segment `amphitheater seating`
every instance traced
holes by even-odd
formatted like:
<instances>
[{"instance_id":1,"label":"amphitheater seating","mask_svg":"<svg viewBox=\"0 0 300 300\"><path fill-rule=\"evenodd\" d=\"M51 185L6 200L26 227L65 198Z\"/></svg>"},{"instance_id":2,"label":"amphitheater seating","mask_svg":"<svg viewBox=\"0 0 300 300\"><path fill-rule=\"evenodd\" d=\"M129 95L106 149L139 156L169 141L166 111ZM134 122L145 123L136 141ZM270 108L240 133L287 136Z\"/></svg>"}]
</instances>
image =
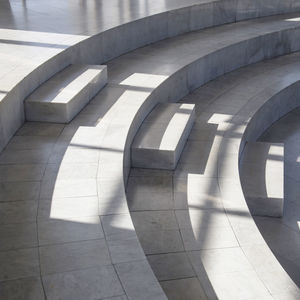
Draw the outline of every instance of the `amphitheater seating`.
<instances>
[{"instance_id":1,"label":"amphitheater seating","mask_svg":"<svg viewBox=\"0 0 300 300\"><path fill-rule=\"evenodd\" d=\"M242 299L246 297L253 299L270 296L281 299L298 299L299 291L265 243L252 218L240 183L239 162L243 160L245 144L252 144L268 126L277 120L289 110L299 106L299 98L295 96L299 88L299 53L243 68L210 82L182 99L182 102L195 104L197 117L188 141L173 175L164 171L133 169L130 175L127 188L127 196L132 218L139 238L151 266L167 295L186 295L181 285L187 286L190 291L190 296L196 298L204 294L210 299ZM276 181L282 190L282 156L278 169L280 173ZM241 289L231 289L237 282ZM275 213L265 208L268 214ZM275 153L282 155L282 150Z\"/></svg>"},{"instance_id":2,"label":"amphitheater seating","mask_svg":"<svg viewBox=\"0 0 300 300\"><path fill-rule=\"evenodd\" d=\"M299 56L300 45L298 37L300 33L299 13L282 14L300 9L295 1L284 2L272 7L259 1L252 2L227 0L190 3L173 10L156 11L127 23L95 33L91 38L77 36L65 50L55 50L27 69L28 74L14 83L13 88L2 97L0 103L1 127L1 148L7 145L0 155L0 218L1 222L0 265L0 295L7 299L25 295L33 299L163 299L176 296L215 299L299 299L299 291L269 249L253 221L240 184L239 162L242 158L245 144L256 140L264 130L286 113L300 104L297 95L300 89ZM175 170L131 169L131 146L134 138L141 139L150 112L157 107L181 107L182 105L190 107L185 127L189 130L194 113L196 120ZM99 65L107 61L107 85L98 93L106 82L106 69L99 66L100 83L82 103L70 108L66 105L59 119L49 117L50 105L34 108L42 98L34 97L53 75L72 63L85 62ZM33 92L25 104L27 119L37 121L42 108L44 122L27 122L13 135L24 119L23 100ZM262 18L233 23L258 16ZM178 143L186 139L185 131ZM175 150L174 168L178 157ZM82 86L89 86L90 78ZM179 105L170 103L180 101Z\"/></svg>"}]
</instances>

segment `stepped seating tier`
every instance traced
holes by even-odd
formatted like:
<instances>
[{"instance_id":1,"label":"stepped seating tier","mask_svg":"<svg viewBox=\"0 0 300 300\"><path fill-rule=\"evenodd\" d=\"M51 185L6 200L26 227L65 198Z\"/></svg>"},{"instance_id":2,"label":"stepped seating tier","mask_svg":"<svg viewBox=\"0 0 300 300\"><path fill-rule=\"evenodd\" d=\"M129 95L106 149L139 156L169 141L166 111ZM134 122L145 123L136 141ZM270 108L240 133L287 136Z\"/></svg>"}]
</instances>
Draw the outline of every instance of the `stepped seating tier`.
<instances>
[{"instance_id":1,"label":"stepped seating tier","mask_svg":"<svg viewBox=\"0 0 300 300\"><path fill-rule=\"evenodd\" d=\"M2 150L13 135L24 122L24 99L42 83L71 63L101 64L132 50L166 38L192 31L233 22L254 18L299 11L300 7L298 1L293 0L279 1L261 0L253 0L250 5L248 0L192 0L184 1L178 0L172 1L158 0L153 3L145 5L144 0L125 0L119 8L117 0L108 1L97 0L95 8L92 2L83 7L69 0L64 8L57 11L57 0L45 3L37 10L38 4L33 0L28 0L26 7L19 7L19 3L0 3L1 11L3 15L0 19L0 25L6 30L0 30L2 50L14 55L0 55L1 70L0 77L0 149ZM124 11L130 7L132 13L124 15ZM83 8L87 13L80 13ZM72 14L77 14L75 19ZM26 13L29 9L31 14ZM93 10L93 14L88 13ZM17 18L18 22L13 21Z\"/></svg>"},{"instance_id":2,"label":"stepped seating tier","mask_svg":"<svg viewBox=\"0 0 300 300\"><path fill-rule=\"evenodd\" d=\"M240 165L241 177L241 182L248 206L252 215L256 216L283 217L284 199L284 145L281 143L251 142L246 144Z\"/></svg>"},{"instance_id":3,"label":"stepped seating tier","mask_svg":"<svg viewBox=\"0 0 300 300\"><path fill-rule=\"evenodd\" d=\"M269 58L299 50L299 14L253 20L192 33L150 45L108 62L109 77L107 85L70 124L26 123L14 137L0 156L0 163L5 174L9 175L22 168L17 181L11 176L3 176L0 193L5 202L0 204L5 217L1 218L6 226L1 233L10 243L3 243L0 261L2 273L0 285L5 294L12 294L12 286L16 284L18 292L30 289L32 282L50 299L60 298L67 299L103 299L116 296L126 299L140 299L141 294L146 299L166 299L142 251L128 210L125 186L130 169L130 146L142 122L157 103L176 101L206 82L237 68ZM241 278L241 284L249 282L259 286L259 293L255 293L252 285L253 299L273 295L287 299L287 295L295 292L294 285L273 256L256 228L248 209L240 185L238 165L240 155L246 142L255 140L260 133L284 114L300 104L294 93L299 91L299 56L293 55L248 68L249 73L242 76L239 69L233 76L229 74L217 79L213 91L203 86L203 97L199 97L200 105L196 107L197 123L218 127L218 137L213 145L213 153L206 165L202 165L200 171L197 164L186 163L195 168L190 173L201 172L209 178L215 178L222 194L221 212L229 219L224 232L229 234L242 257L235 269L241 273L234 272L232 280ZM16 221L30 222L30 239L26 240L26 246L11 234L20 225L9 226ZM243 295L227 295L228 289L219 286L229 275L223 273L213 282L221 299L244 299ZM186 228L185 250L190 251L199 250L199 243L188 243L193 234L190 228ZM183 161L194 157L193 152L181 157L178 166L182 167L181 177L186 177ZM275 282L269 275L269 267L279 271ZM16 261L17 267L13 269L8 260L17 256L23 258ZM265 257L260 261L250 250L254 248ZM201 275L201 266L195 256L195 271ZM235 97L229 93L226 98L224 92L236 86ZM248 262L246 270L239 263L245 261L245 255ZM41 168L32 173L32 166L37 164ZM130 204L130 209L137 211L142 208ZM242 216L234 214L235 210L242 210ZM34 179L28 183L27 173ZM165 210L170 204L162 201ZM102 278L108 278L109 286L104 282ZM24 136L32 141L29 145ZM197 149L197 159L201 158ZM253 75L262 75L258 79ZM20 202L16 209L16 201Z\"/></svg>"},{"instance_id":4,"label":"stepped seating tier","mask_svg":"<svg viewBox=\"0 0 300 300\"><path fill-rule=\"evenodd\" d=\"M82 65L74 64L67 67L63 70L52 77L35 90L25 101L25 112L27 121L53 122L60 123L69 123L82 109L107 83L107 66L87 65Z\"/></svg>"},{"instance_id":5,"label":"stepped seating tier","mask_svg":"<svg viewBox=\"0 0 300 300\"><path fill-rule=\"evenodd\" d=\"M144 122L136 136L131 147L131 163L133 167L167 169L171 170L175 169L188 136L192 128L195 117L195 109L193 104L183 104L158 104L144 121Z\"/></svg>"},{"instance_id":6,"label":"stepped seating tier","mask_svg":"<svg viewBox=\"0 0 300 300\"><path fill-rule=\"evenodd\" d=\"M255 142L266 129L288 112L299 106L300 102L298 95L300 90L299 52L240 69L211 81L184 98L179 102L195 104L196 114L195 123L174 173L162 171L136 168L132 168L127 187L127 199L136 231L149 262L168 297L179 295L182 299L188 295L181 285L189 287L190 297L208 299L258 299L262 298L295 300L300 297L299 289L280 264L261 235L250 213L242 188L240 175L245 145ZM280 146L275 156L269 158L279 160L277 181L279 192L275 198L282 197L283 179L283 152ZM260 213L274 214L274 207L272 201L263 213L260 206ZM278 239L274 231L274 239L279 243ZM254 186L247 189L253 193Z\"/></svg>"}]
</instances>

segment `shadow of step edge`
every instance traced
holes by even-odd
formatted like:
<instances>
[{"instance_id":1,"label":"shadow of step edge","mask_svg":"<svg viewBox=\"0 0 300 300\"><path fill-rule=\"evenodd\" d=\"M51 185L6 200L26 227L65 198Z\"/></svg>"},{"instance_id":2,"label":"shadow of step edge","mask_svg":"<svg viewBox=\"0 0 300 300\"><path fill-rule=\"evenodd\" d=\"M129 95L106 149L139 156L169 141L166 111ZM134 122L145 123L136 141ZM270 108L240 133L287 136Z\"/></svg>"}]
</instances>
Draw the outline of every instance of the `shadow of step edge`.
<instances>
[{"instance_id":1,"label":"shadow of step edge","mask_svg":"<svg viewBox=\"0 0 300 300\"><path fill-rule=\"evenodd\" d=\"M195 120L195 104L175 103L159 103L152 111L144 121L132 143L131 152L132 166L135 167L174 170L176 166L189 135Z\"/></svg>"},{"instance_id":2,"label":"shadow of step edge","mask_svg":"<svg viewBox=\"0 0 300 300\"><path fill-rule=\"evenodd\" d=\"M242 157L240 169L241 171L241 182L246 201L252 215L256 216L283 217L284 197L284 143L278 143L254 142L250 142L246 144Z\"/></svg>"},{"instance_id":3,"label":"shadow of step edge","mask_svg":"<svg viewBox=\"0 0 300 300\"><path fill-rule=\"evenodd\" d=\"M33 121L50 122L61 123L67 123L71 121L89 102L107 83L107 67L103 65L94 65L72 64L56 74L36 89L25 101L25 105L26 121Z\"/></svg>"}]
</instances>

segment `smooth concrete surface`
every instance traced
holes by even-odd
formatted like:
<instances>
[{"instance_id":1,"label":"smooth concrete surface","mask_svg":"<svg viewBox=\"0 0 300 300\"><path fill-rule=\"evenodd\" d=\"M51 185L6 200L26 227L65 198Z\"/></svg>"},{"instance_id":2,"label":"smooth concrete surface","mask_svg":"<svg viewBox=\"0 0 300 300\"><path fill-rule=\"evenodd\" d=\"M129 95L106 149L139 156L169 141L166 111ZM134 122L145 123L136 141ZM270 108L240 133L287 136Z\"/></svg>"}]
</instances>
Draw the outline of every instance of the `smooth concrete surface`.
<instances>
[{"instance_id":1,"label":"smooth concrete surface","mask_svg":"<svg viewBox=\"0 0 300 300\"><path fill-rule=\"evenodd\" d=\"M136 135L131 147L131 165L134 167L174 170L180 157L182 151L193 125L195 117L195 107L193 104L175 103L165 103L163 104L158 104L147 117Z\"/></svg>"},{"instance_id":2,"label":"smooth concrete surface","mask_svg":"<svg viewBox=\"0 0 300 300\"><path fill-rule=\"evenodd\" d=\"M70 122L81 110L107 83L107 66L89 65L80 65L72 64L53 76L34 91L25 101L25 117L27 121L32 121L64 123Z\"/></svg>"},{"instance_id":3,"label":"smooth concrete surface","mask_svg":"<svg viewBox=\"0 0 300 300\"><path fill-rule=\"evenodd\" d=\"M284 143L285 151L284 163L285 165L285 197L284 214L282 218L256 217L254 219L264 238L279 261L296 283L300 287L300 273L299 260L300 246L299 222L300 218L299 203L299 173L298 169L299 159L299 107L290 112L265 131L259 139L260 142L274 143Z\"/></svg>"},{"instance_id":4,"label":"smooth concrete surface","mask_svg":"<svg viewBox=\"0 0 300 300\"><path fill-rule=\"evenodd\" d=\"M144 255L128 210L124 186L130 167L130 145L142 121L158 102L176 101L193 89L223 73L258 60L272 57L298 49L296 37L292 38L297 32L297 15L293 15L293 21L288 21L291 16L273 17L210 29L174 38L148 46L111 61L108 65L109 76L107 85L69 125L27 122L12 139L0 156L1 167L7 176L1 178L1 219L3 223L2 240L8 240L0 254L1 276L1 295L33 293L42 299L75 299L103 299L116 297L134 299L166 299ZM192 280L178 281L178 287L188 284L193 292L203 291L213 300L213 292L207 288L210 284L223 299L269 297L287 297L298 291L273 257L254 224L245 203L239 181L233 180L238 178L238 154L239 142L225 145L230 139L220 137L214 144L205 144L203 155L199 156L199 150L193 150L193 146L200 143L188 143L176 171L178 178L186 179L187 174L209 174L208 178L215 178L224 198L220 211L221 217L211 226L210 215L203 217L205 226L196 227L199 240L195 242L193 230L186 223L180 231L186 233L183 240L185 249L197 252L205 240L202 229L210 233L208 243L214 248L237 247L243 262L247 252L248 263L245 268L239 262L236 268L223 268L221 264L209 266L212 271L206 278L196 252L192 269L187 263L187 253L173 254L151 258L157 268L174 260L180 263L172 269L176 275L160 270L155 270L159 279L167 281L164 288L170 290L174 279L181 273ZM202 88L205 94L196 96L201 103L196 109L201 135L210 136L205 130L206 126L231 134L235 137L237 120L243 124L242 116L254 113L275 94L299 80L298 55L293 55L248 68L247 77L238 72L222 77L224 81L217 79L211 91L209 84ZM129 191L129 197L135 196L137 200L130 204L131 211L168 210L173 208L172 187L164 186L164 182L172 182L171 178L154 179L154 184L163 187L163 194L144 189ZM270 90L247 106L242 100L265 87L266 81ZM262 51L254 60L248 50L255 45ZM282 101L276 104L281 108L273 117L279 116L285 109L292 109ZM247 57L242 62L228 59L235 56L234 50L240 51L241 57ZM197 65L203 57L207 57L205 71L210 70L207 77L203 75L203 65ZM176 228L171 216L166 216L166 228ZM237 89L224 100L224 92L234 85ZM162 234L155 247L168 246ZM207 285L192 279L195 273L207 281ZM175 229L173 235L177 249L182 249ZM228 286L246 286L239 290L228 290ZM215 94L212 104L204 97ZM243 110L236 120L235 115L243 103ZM201 220L196 210L193 223ZM245 87L253 87L254 92L245 93ZM195 131L190 134L191 139L200 135ZM264 256L260 262L255 249ZM184 206L184 197L175 199ZM147 180L140 173L137 180ZM230 179L237 185L225 184ZM234 156L226 155L228 149ZM129 189L136 183L129 182ZM202 160L200 164L196 163L200 156ZM274 269L277 277L274 284ZM231 116L234 122L228 124ZM237 257L229 252L228 256ZM83 257L79 263L77 257ZM218 274L214 280L212 274Z\"/></svg>"},{"instance_id":5,"label":"smooth concrete surface","mask_svg":"<svg viewBox=\"0 0 300 300\"><path fill-rule=\"evenodd\" d=\"M196 105L196 121L177 167L174 172L169 171L132 168L127 187L127 197L132 219L139 239L150 264L169 300L187 297L195 299L299 299L299 269L289 260L277 259L258 230L247 205L240 181L239 160L247 141L254 142L254 137L258 136L275 121L300 104L299 93L299 53L242 68L212 81L182 99L182 103L192 103ZM265 216L267 225L265 229L268 235L267 241L272 240L274 247L287 257L293 254L296 262L298 250L298 240L287 242L294 235L299 236L299 229L285 238L285 232L278 227L272 233L272 219ZM255 221L262 223L265 217L255 217ZM288 131L293 128L294 135L298 129L290 124ZM262 140L271 143L283 142L275 140ZM282 161L283 157L271 157ZM276 179L275 185L283 182Z\"/></svg>"},{"instance_id":6,"label":"smooth concrete surface","mask_svg":"<svg viewBox=\"0 0 300 300\"><path fill-rule=\"evenodd\" d=\"M280 143L254 142L250 142L246 144L240 163L241 182L246 201L252 215L256 216L279 217L283 217L284 199L284 144Z\"/></svg>"},{"instance_id":7,"label":"smooth concrete surface","mask_svg":"<svg viewBox=\"0 0 300 300\"><path fill-rule=\"evenodd\" d=\"M53 0L41 3L34 0L28 0L24 2L3 0L0 4L0 103L0 150L4 147L16 131L25 122L23 100L42 83L71 63L101 64L124 53L159 40L194 30L256 17L299 11L300 7L298 0L273 1L267 0L257 0L249 2L248 0L190 0L186 1L176 0L158 0L154 2L149 0L127 0L123 1L113 0L99 0L79 2Z\"/></svg>"}]
</instances>

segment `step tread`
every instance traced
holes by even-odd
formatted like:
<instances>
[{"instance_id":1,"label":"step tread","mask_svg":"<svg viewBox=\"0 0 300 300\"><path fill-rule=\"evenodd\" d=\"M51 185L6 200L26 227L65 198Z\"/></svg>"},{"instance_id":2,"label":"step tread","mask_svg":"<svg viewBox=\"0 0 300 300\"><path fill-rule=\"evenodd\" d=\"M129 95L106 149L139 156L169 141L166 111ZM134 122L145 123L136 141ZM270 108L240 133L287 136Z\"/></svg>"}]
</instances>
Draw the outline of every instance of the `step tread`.
<instances>
[{"instance_id":1,"label":"step tread","mask_svg":"<svg viewBox=\"0 0 300 300\"><path fill-rule=\"evenodd\" d=\"M175 168L186 140L189 134L193 124L195 116L195 104L177 103L159 103L145 120L135 138L132 145L132 160L133 165L141 167L157 167L171 169ZM147 155L142 154L147 150Z\"/></svg>"},{"instance_id":2,"label":"step tread","mask_svg":"<svg viewBox=\"0 0 300 300\"><path fill-rule=\"evenodd\" d=\"M182 137L182 134L190 119L193 115L195 105L178 103L174 104L159 104L150 114L144 122L139 131L131 147L139 149L145 149L162 150L175 151L176 147Z\"/></svg>"},{"instance_id":3,"label":"step tread","mask_svg":"<svg viewBox=\"0 0 300 300\"><path fill-rule=\"evenodd\" d=\"M105 70L107 66L99 65L85 65L75 64L69 66L60 72L55 75L43 84L30 95L25 101L32 102L61 103L65 104L72 100L72 98L78 94L85 86L94 80L97 75Z\"/></svg>"}]
</instances>

